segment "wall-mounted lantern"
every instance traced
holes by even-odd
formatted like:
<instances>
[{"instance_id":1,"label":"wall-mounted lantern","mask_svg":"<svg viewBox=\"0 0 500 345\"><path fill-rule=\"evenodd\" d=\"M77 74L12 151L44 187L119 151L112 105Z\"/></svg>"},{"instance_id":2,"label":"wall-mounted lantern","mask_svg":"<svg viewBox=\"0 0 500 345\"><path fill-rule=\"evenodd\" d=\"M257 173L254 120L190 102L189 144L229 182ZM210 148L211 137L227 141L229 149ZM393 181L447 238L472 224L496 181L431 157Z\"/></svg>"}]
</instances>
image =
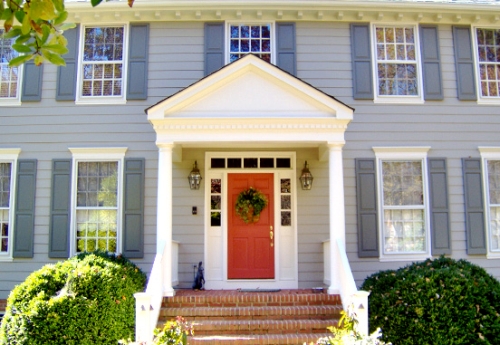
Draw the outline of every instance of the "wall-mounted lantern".
<instances>
[{"instance_id":1,"label":"wall-mounted lantern","mask_svg":"<svg viewBox=\"0 0 500 345\"><path fill-rule=\"evenodd\" d=\"M302 171L301 175L299 179L301 183L301 186L303 190L310 190L312 186L313 181L313 177L309 170L309 167L307 161L305 161L304 167Z\"/></svg>"},{"instance_id":2,"label":"wall-mounted lantern","mask_svg":"<svg viewBox=\"0 0 500 345\"><path fill-rule=\"evenodd\" d=\"M191 191L192 190L197 190L200 188L200 184L202 179L200 172L197 166L197 161L194 162L193 168L188 177L188 179Z\"/></svg>"}]
</instances>

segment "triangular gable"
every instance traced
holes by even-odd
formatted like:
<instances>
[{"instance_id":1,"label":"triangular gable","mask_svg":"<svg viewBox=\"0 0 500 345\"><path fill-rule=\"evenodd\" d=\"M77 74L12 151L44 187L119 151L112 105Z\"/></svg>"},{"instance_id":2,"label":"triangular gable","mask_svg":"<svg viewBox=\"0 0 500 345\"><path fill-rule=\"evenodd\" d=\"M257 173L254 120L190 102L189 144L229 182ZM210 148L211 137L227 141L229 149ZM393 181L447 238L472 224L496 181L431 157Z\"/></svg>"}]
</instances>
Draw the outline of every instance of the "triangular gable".
<instances>
[{"instance_id":1,"label":"triangular gable","mask_svg":"<svg viewBox=\"0 0 500 345\"><path fill-rule=\"evenodd\" d=\"M353 112L352 108L273 65L268 63L253 55L248 55L228 65L151 107L146 110L149 120L154 122L159 120L171 118L219 118L223 117L242 118L290 117L297 118L335 118L339 120L351 120Z\"/></svg>"}]
</instances>

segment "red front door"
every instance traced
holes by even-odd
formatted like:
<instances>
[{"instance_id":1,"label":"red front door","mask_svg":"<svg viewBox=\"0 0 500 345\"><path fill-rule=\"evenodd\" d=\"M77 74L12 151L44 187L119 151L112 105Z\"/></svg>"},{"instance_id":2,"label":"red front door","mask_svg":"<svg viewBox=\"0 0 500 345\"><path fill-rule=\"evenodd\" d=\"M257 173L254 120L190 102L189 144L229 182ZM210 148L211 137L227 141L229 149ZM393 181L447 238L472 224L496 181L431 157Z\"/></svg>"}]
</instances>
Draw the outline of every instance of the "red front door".
<instances>
[{"instance_id":1,"label":"red front door","mask_svg":"<svg viewBox=\"0 0 500 345\"><path fill-rule=\"evenodd\" d=\"M273 174L269 173L255 174L228 174L228 279L270 279L274 278L274 202ZM257 222L247 224L235 213L235 205L239 194L244 190L251 187L255 188L266 196L268 200L268 204L260 214L260 218Z\"/></svg>"}]
</instances>

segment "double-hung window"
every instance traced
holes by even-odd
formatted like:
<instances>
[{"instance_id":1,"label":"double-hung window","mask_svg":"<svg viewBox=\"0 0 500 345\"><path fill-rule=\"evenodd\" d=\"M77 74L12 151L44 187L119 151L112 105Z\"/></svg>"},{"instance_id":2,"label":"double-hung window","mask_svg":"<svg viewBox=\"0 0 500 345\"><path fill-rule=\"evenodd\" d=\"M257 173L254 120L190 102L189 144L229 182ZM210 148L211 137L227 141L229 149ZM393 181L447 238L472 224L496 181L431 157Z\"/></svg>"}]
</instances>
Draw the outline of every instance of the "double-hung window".
<instances>
[{"instance_id":1,"label":"double-hung window","mask_svg":"<svg viewBox=\"0 0 500 345\"><path fill-rule=\"evenodd\" d=\"M374 25L373 29L374 41L374 61L376 100L383 102L397 102L422 101L422 87L421 76L419 61L418 39L416 26L410 25Z\"/></svg>"},{"instance_id":2,"label":"double-hung window","mask_svg":"<svg viewBox=\"0 0 500 345\"><path fill-rule=\"evenodd\" d=\"M74 236L72 253L78 253L88 251L101 250L109 252L120 252L120 247L122 170L125 149L94 149L86 152L85 149L72 149L74 160L75 178L73 190L73 217Z\"/></svg>"},{"instance_id":3,"label":"double-hung window","mask_svg":"<svg viewBox=\"0 0 500 345\"><path fill-rule=\"evenodd\" d=\"M478 78L480 98L484 100L500 100L500 29L480 28L475 28L477 52L477 55L476 55L479 73Z\"/></svg>"},{"instance_id":4,"label":"double-hung window","mask_svg":"<svg viewBox=\"0 0 500 345\"><path fill-rule=\"evenodd\" d=\"M21 79L20 73L22 67L9 67L9 61L17 56L17 52L12 49L11 46L12 41L9 39L5 39L1 37L4 33L4 29L0 29L0 101L0 105L5 105L20 104L20 83Z\"/></svg>"},{"instance_id":5,"label":"double-hung window","mask_svg":"<svg viewBox=\"0 0 500 345\"><path fill-rule=\"evenodd\" d=\"M126 70L125 71L127 25L111 25L109 26L86 26L82 28L82 47L80 57L79 86L79 96L78 101L85 102L115 102L125 101Z\"/></svg>"},{"instance_id":6,"label":"double-hung window","mask_svg":"<svg viewBox=\"0 0 500 345\"><path fill-rule=\"evenodd\" d=\"M479 148L483 161L482 167L483 169L483 179L484 183L486 212L487 218L486 226L488 234L487 238L488 246L488 257L500 258L500 148L481 147Z\"/></svg>"},{"instance_id":7,"label":"double-hung window","mask_svg":"<svg viewBox=\"0 0 500 345\"><path fill-rule=\"evenodd\" d=\"M273 50L272 46L273 36L272 25L268 23L254 24L250 24L228 23L229 50L228 62L232 62L247 54L253 54L268 62L275 63L272 51Z\"/></svg>"},{"instance_id":8,"label":"double-hung window","mask_svg":"<svg viewBox=\"0 0 500 345\"><path fill-rule=\"evenodd\" d=\"M14 180L17 158L20 151L19 149L0 149L0 259L5 258L10 258L12 253L13 226L12 226L14 199Z\"/></svg>"},{"instance_id":9,"label":"double-hung window","mask_svg":"<svg viewBox=\"0 0 500 345\"><path fill-rule=\"evenodd\" d=\"M428 257L430 252L429 239L428 205L426 173L426 153L429 148L416 149L412 152L398 152L391 148L374 148L378 162L378 173L380 216L380 241L382 249L381 259L401 259L407 257L418 259Z\"/></svg>"}]
</instances>

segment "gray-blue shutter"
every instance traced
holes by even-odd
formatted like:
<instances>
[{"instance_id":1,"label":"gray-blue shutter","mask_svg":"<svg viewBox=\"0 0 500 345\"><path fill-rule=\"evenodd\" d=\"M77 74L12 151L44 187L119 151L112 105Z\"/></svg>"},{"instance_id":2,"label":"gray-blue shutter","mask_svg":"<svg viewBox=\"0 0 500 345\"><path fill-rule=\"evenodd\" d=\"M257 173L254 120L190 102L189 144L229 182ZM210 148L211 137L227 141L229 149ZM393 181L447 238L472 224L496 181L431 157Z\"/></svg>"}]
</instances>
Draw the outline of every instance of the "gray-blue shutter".
<instances>
[{"instance_id":1,"label":"gray-blue shutter","mask_svg":"<svg viewBox=\"0 0 500 345\"><path fill-rule=\"evenodd\" d=\"M420 36L422 59L423 82L424 100L444 100L442 82L442 78L440 56L438 27L434 25L420 25Z\"/></svg>"},{"instance_id":2,"label":"gray-blue shutter","mask_svg":"<svg viewBox=\"0 0 500 345\"><path fill-rule=\"evenodd\" d=\"M43 64L39 66L36 66L32 59L24 64L21 99L22 103L23 102L41 101L42 86Z\"/></svg>"},{"instance_id":3,"label":"gray-blue shutter","mask_svg":"<svg viewBox=\"0 0 500 345\"><path fill-rule=\"evenodd\" d=\"M358 257L379 257L378 232L377 192L376 173L376 159L356 159L355 164L357 207L358 248Z\"/></svg>"},{"instance_id":4,"label":"gray-blue shutter","mask_svg":"<svg viewBox=\"0 0 500 345\"><path fill-rule=\"evenodd\" d=\"M65 258L69 257L70 219L71 207L70 203L71 193L71 173L72 163L71 159L54 159L52 162L52 169L51 194L49 230L49 257L54 258Z\"/></svg>"},{"instance_id":5,"label":"gray-blue shutter","mask_svg":"<svg viewBox=\"0 0 500 345\"><path fill-rule=\"evenodd\" d=\"M373 83L371 45L370 34L370 26L366 23L358 23L350 25L351 35L352 70L353 76L353 98L363 100L373 100L374 98Z\"/></svg>"},{"instance_id":6,"label":"gray-blue shutter","mask_svg":"<svg viewBox=\"0 0 500 345\"><path fill-rule=\"evenodd\" d=\"M277 31L277 60L277 66L283 70L293 75L296 75L296 50L295 27L294 23L276 23Z\"/></svg>"},{"instance_id":7,"label":"gray-blue shutter","mask_svg":"<svg viewBox=\"0 0 500 345\"><path fill-rule=\"evenodd\" d=\"M431 251L432 255L438 255L451 254L451 239L450 228L449 205L448 196L447 173L447 166L445 158L428 158L428 167L430 194L430 206L431 232Z\"/></svg>"},{"instance_id":8,"label":"gray-blue shutter","mask_svg":"<svg viewBox=\"0 0 500 345\"><path fill-rule=\"evenodd\" d=\"M473 54L471 36L471 29L467 26L453 26L453 39L455 59L458 99L468 101L473 101L477 100L474 66Z\"/></svg>"},{"instance_id":9,"label":"gray-blue shutter","mask_svg":"<svg viewBox=\"0 0 500 345\"><path fill-rule=\"evenodd\" d=\"M466 230L467 238L467 254L486 254L486 236L484 220L484 210L483 195L482 180L481 159L477 158L464 158L462 161L464 185L465 209Z\"/></svg>"},{"instance_id":10,"label":"gray-blue shutter","mask_svg":"<svg viewBox=\"0 0 500 345\"><path fill-rule=\"evenodd\" d=\"M33 258L34 236L35 197L36 185L36 178L37 160L31 159L18 160L17 169L16 186L15 219L14 224L15 228L13 233L14 237L13 253L13 257L18 258Z\"/></svg>"},{"instance_id":11,"label":"gray-blue shutter","mask_svg":"<svg viewBox=\"0 0 500 345\"><path fill-rule=\"evenodd\" d=\"M148 79L148 64L149 32L149 24L130 24L130 32L128 64L127 99L128 100L143 100L147 99Z\"/></svg>"},{"instance_id":12,"label":"gray-blue shutter","mask_svg":"<svg viewBox=\"0 0 500 345\"><path fill-rule=\"evenodd\" d=\"M65 31L64 35L68 42L67 47L69 51L66 55L63 56L66 62L66 66L58 66L57 73L56 96L56 101L72 101L76 100L78 59L79 41L79 28L78 24L76 28Z\"/></svg>"},{"instance_id":13,"label":"gray-blue shutter","mask_svg":"<svg viewBox=\"0 0 500 345\"><path fill-rule=\"evenodd\" d=\"M127 158L125 161L124 178L123 229L123 255L128 258L142 258L144 255L144 194L145 168L145 160L138 158Z\"/></svg>"},{"instance_id":14,"label":"gray-blue shutter","mask_svg":"<svg viewBox=\"0 0 500 345\"><path fill-rule=\"evenodd\" d=\"M224 23L205 23L205 43L205 75L208 75L221 68L224 66Z\"/></svg>"}]
</instances>

